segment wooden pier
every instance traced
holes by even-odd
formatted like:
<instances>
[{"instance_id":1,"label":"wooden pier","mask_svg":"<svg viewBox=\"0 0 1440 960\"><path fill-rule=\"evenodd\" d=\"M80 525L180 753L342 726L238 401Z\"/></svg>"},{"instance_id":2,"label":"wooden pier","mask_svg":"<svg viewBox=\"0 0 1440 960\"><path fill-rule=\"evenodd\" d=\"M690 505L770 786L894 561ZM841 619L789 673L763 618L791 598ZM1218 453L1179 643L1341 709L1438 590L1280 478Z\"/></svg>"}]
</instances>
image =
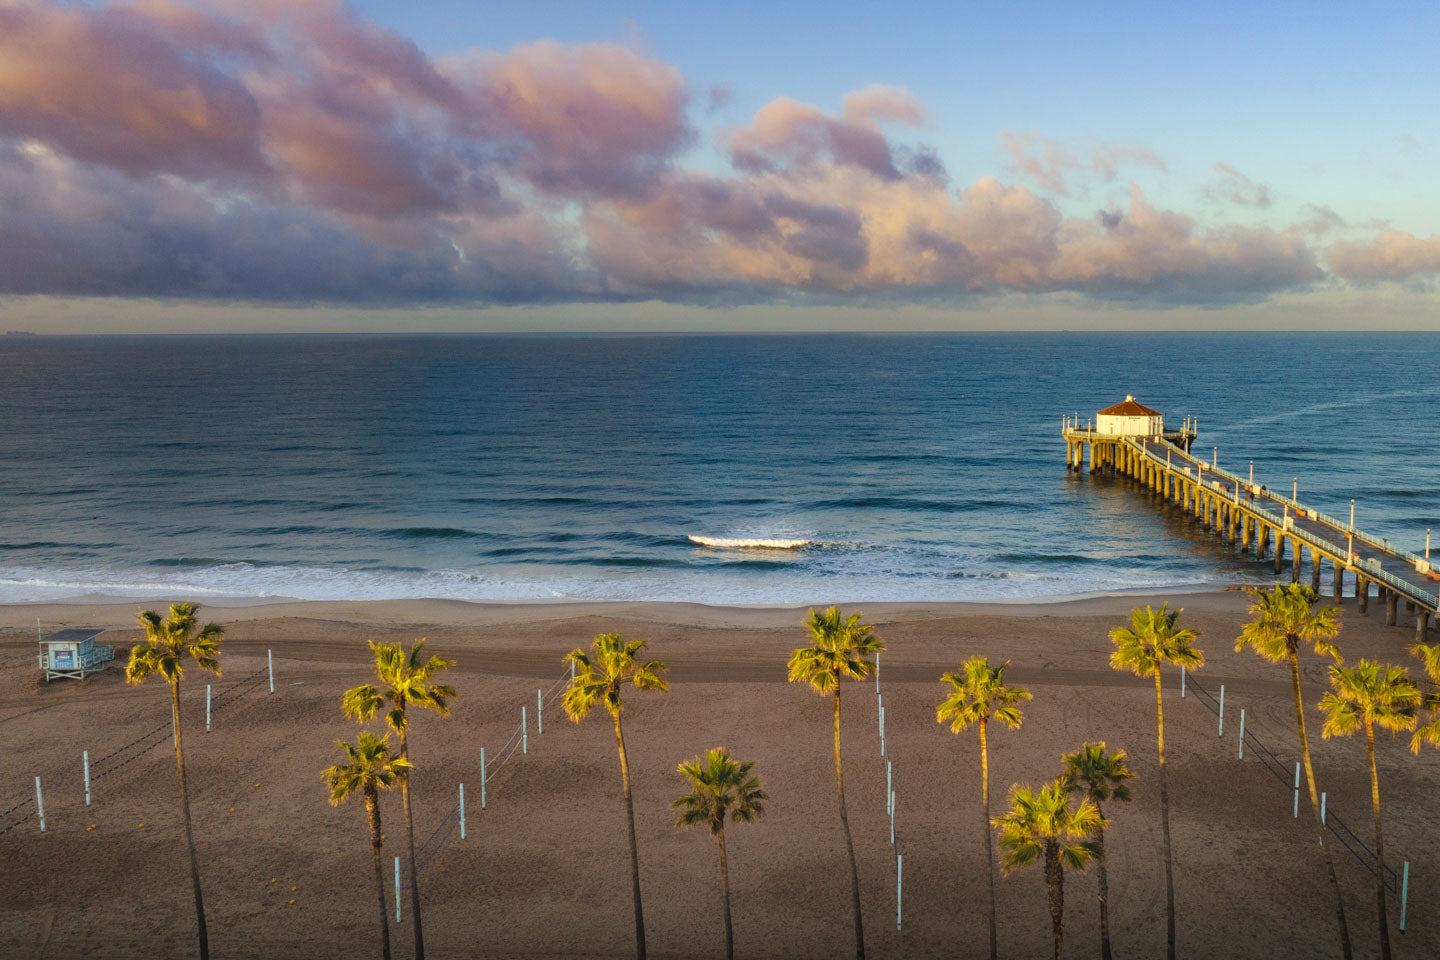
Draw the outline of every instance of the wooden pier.
<instances>
[{"instance_id":1,"label":"wooden pier","mask_svg":"<svg viewBox=\"0 0 1440 960\"><path fill-rule=\"evenodd\" d=\"M1100 432L1093 421L1081 425L1078 416L1062 418L1062 432L1067 444L1067 470L1083 471L1088 453L1089 471L1128 477L1161 501L1194 516L1205 527L1244 552L1252 549L1257 560L1271 553L1277 577L1282 573L1288 548L1292 582L1300 581L1304 551L1311 553L1311 586L1320 593L1323 562L1328 561L1333 575L1333 595L1337 602L1342 598L1346 574L1353 578L1358 612L1367 616L1372 584L1385 608L1386 624L1396 625L1401 601L1407 617L1414 616L1417 642L1425 642L1432 618L1440 611L1440 567L1432 568L1427 557L1420 557L1384 540L1363 533L1350 524L1303 505L1293 493L1291 498L1254 483L1253 474L1245 479L1191 455L1189 451L1195 437L1192 420L1180 431L1164 431L1152 436Z\"/></svg>"}]
</instances>

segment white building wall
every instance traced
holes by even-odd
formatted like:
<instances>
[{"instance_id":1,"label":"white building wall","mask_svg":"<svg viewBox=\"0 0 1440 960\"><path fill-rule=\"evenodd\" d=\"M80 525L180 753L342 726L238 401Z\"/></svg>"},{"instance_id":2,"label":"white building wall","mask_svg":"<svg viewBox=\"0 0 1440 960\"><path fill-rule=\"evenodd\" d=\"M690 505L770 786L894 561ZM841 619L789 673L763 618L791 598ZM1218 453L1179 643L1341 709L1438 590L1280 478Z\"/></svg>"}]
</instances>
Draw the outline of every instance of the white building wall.
<instances>
[{"instance_id":1,"label":"white building wall","mask_svg":"<svg viewBox=\"0 0 1440 960\"><path fill-rule=\"evenodd\" d=\"M1133 436L1155 436L1163 433L1163 416L1122 416L1099 414L1096 422L1097 432L1108 435Z\"/></svg>"}]
</instances>

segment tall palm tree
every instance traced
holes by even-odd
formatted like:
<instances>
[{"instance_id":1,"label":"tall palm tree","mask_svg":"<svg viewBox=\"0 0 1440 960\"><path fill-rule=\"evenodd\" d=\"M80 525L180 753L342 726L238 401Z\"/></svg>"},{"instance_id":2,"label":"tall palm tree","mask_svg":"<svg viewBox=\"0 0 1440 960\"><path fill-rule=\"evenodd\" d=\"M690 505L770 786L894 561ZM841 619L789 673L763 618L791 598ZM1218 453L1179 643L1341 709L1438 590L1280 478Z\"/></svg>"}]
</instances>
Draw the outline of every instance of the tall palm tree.
<instances>
[{"instance_id":1,"label":"tall palm tree","mask_svg":"<svg viewBox=\"0 0 1440 960\"><path fill-rule=\"evenodd\" d=\"M1337 664L1330 667L1331 690L1320 701L1320 709L1327 714L1322 730L1322 737L1348 736L1363 727L1365 733L1370 777L1377 860L1377 906L1382 960L1390 960L1391 955L1386 904L1386 888L1380 794L1375 757L1374 727L1378 725L1392 731L1415 729L1417 722L1417 711L1423 699L1420 691L1410 679L1406 668L1380 664L1362 659L1353 667L1347 668Z\"/></svg>"},{"instance_id":2,"label":"tall palm tree","mask_svg":"<svg viewBox=\"0 0 1440 960\"><path fill-rule=\"evenodd\" d=\"M986 657L975 656L965 661L960 671L942 674L941 682L950 686L947 697L937 706L937 723L950 723L952 732L957 734L974 724L978 726L980 745L983 817L990 908L989 917L990 959L996 960L998 951L995 884L990 809L987 728L991 718L1015 730L1023 721L1023 713L1016 704L1031 699L1031 693L1019 687L1005 687L1003 679L1009 660L993 668Z\"/></svg>"},{"instance_id":3,"label":"tall palm tree","mask_svg":"<svg viewBox=\"0 0 1440 960\"><path fill-rule=\"evenodd\" d=\"M767 797L758 779L750 776L754 761L736 762L722 746L707 751L706 755L678 765L678 770L691 787L690 792L673 801L671 807L677 811L676 828L706 824L718 843L727 960L733 960L734 953L725 833L726 818L738 823L747 823L762 815Z\"/></svg>"},{"instance_id":4,"label":"tall palm tree","mask_svg":"<svg viewBox=\"0 0 1440 960\"><path fill-rule=\"evenodd\" d=\"M1157 716L1157 740L1167 912L1167 959L1175 960L1175 930L1173 872L1164 743L1164 723L1161 670L1163 663L1194 670L1204 665L1203 653L1190 645L1200 635L1194 629L1178 627L1178 619L1183 610L1169 611L1167 603L1157 611L1148 606L1132 610L1131 627L1114 627L1109 635L1116 648L1111 658L1112 669L1129 670L1140 676L1154 678Z\"/></svg>"},{"instance_id":5,"label":"tall palm tree","mask_svg":"<svg viewBox=\"0 0 1440 960\"><path fill-rule=\"evenodd\" d=\"M349 762L328 767L320 774L329 789L329 802L333 807L345 802L358 791L363 795L370 830L375 878L377 885L382 953L384 960L390 960L391 954L381 852L383 839L378 799L378 789L388 789L395 785L410 765L406 758L389 755L388 734L379 737L365 730L360 733L356 746L344 741L337 741Z\"/></svg>"},{"instance_id":6,"label":"tall palm tree","mask_svg":"<svg viewBox=\"0 0 1440 960\"><path fill-rule=\"evenodd\" d=\"M1335 607L1316 607L1319 597L1311 587L1299 584L1278 584L1270 590L1248 588L1254 599L1250 611L1252 620L1244 626L1235 646L1237 653L1247 647L1270 663L1287 662L1290 670L1296 720L1304 770L1312 812L1312 820L1336 903L1337 920L1344 960L1351 960L1352 950L1342 896L1329 845L1324 840L1324 824L1321 818L1318 792L1314 775L1302 697L1298 653L1302 646L1311 646L1317 655L1331 657L1337 664L1343 661L1338 647L1330 641L1337 636L1340 628Z\"/></svg>"},{"instance_id":7,"label":"tall palm tree","mask_svg":"<svg viewBox=\"0 0 1440 960\"><path fill-rule=\"evenodd\" d=\"M381 685L366 684L349 690L344 694L342 709L347 716L364 722L372 719L388 704L384 722L400 739L399 757L408 763L400 770L399 779L407 831L409 877L416 960L424 960L423 930L415 855L413 820L409 782L411 765L408 761L408 725L407 707L411 705L432 710L445 717L449 712L449 700L457 696L453 686L432 682L447 668L454 665L454 661L424 654L425 639L416 640L407 653L402 643L382 644L371 643L377 677Z\"/></svg>"},{"instance_id":8,"label":"tall palm tree","mask_svg":"<svg viewBox=\"0 0 1440 960\"><path fill-rule=\"evenodd\" d=\"M1090 843L1084 839L1105 823L1093 801L1086 799L1072 810L1069 796L1063 784L1057 780L1037 792L1026 786L1014 785L1011 789L1011 810L993 821L1000 830L1000 847L1007 852L1001 860L1006 875L1043 857L1051 918L1055 960L1060 960L1063 941L1063 872L1065 868L1084 871L1093 853ZM1065 840L1082 840L1066 844Z\"/></svg>"},{"instance_id":9,"label":"tall palm tree","mask_svg":"<svg viewBox=\"0 0 1440 960\"><path fill-rule=\"evenodd\" d=\"M207 925L194 840L183 751L179 699L184 657L189 657L198 668L220 676L219 645L224 629L214 622L198 629L198 605L193 603L178 603L170 605L168 618L162 619L154 610L139 613L138 621L145 634L145 641L132 646L126 670L126 682L139 685L152 675L160 675L170 686L175 753L182 806L184 831L189 856L201 960L208 960L209 954Z\"/></svg>"},{"instance_id":10,"label":"tall palm tree","mask_svg":"<svg viewBox=\"0 0 1440 960\"><path fill-rule=\"evenodd\" d=\"M1427 721L1418 727L1412 737L1410 747L1413 753L1418 755L1424 743L1440 749L1440 691L1433 691L1424 697L1424 706L1428 710ZM1440 686L1440 644L1430 645L1418 643L1410 648L1411 653L1421 659L1424 670L1432 682Z\"/></svg>"},{"instance_id":11,"label":"tall palm tree","mask_svg":"<svg viewBox=\"0 0 1440 960\"><path fill-rule=\"evenodd\" d=\"M1097 811L1103 819L1103 808L1099 805L1105 801L1130 802L1131 794L1127 781L1137 776L1126 767L1126 754L1124 750L1109 752L1105 741L1084 743L1078 751L1061 756L1065 769L1059 781L1069 793L1083 793L1087 799L1095 803ZM1096 825L1093 837L1098 876L1102 960L1111 960L1112 956L1109 927L1108 884L1104 843L1104 820Z\"/></svg>"},{"instance_id":12,"label":"tall palm tree","mask_svg":"<svg viewBox=\"0 0 1440 960\"><path fill-rule=\"evenodd\" d=\"M861 681L872 674L874 655L884 650L884 644L873 634L871 625L862 624L859 612L844 618L838 608L831 606L822 615L811 609L805 624L811 635L813 645L795 649L787 664L789 682L806 682L820 695L833 695L833 731L835 770L840 818L848 856L852 885L852 902L857 960L864 959L864 939L858 876L844 793L840 725L842 676Z\"/></svg>"},{"instance_id":13,"label":"tall palm tree","mask_svg":"<svg viewBox=\"0 0 1440 960\"><path fill-rule=\"evenodd\" d=\"M637 953L638 960L646 960L646 946L632 795L627 756L620 717L624 708L620 690L626 682L641 691L668 691L668 684L661 676L668 668L660 661L637 662L636 655L647 646L644 641L624 641L619 634L604 634L596 637L592 644L593 655L588 655L578 647L565 660L574 664L576 671L563 695L563 708L572 721L579 723L597 703L602 701L612 717L619 755L628 826Z\"/></svg>"}]
</instances>

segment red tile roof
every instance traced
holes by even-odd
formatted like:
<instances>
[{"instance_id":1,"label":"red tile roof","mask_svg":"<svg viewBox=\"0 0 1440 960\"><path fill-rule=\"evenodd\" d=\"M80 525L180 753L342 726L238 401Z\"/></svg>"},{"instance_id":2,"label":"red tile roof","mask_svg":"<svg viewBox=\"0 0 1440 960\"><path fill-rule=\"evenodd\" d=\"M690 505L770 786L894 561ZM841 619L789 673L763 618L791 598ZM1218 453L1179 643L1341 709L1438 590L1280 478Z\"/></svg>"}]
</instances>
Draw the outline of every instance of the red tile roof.
<instances>
[{"instance_id":1,"label":"red tile roof","mask_svg":"<svg viewBox=\"0 0 1440 960\"><path fill-rule=\"evenodd\" d=\"M1126 416L1161 416L1160 411L1155 410L1133 400L1133 397L1128 397L1125 401L1099 411L1099 415Z\"/></svg>"}]
</instances>

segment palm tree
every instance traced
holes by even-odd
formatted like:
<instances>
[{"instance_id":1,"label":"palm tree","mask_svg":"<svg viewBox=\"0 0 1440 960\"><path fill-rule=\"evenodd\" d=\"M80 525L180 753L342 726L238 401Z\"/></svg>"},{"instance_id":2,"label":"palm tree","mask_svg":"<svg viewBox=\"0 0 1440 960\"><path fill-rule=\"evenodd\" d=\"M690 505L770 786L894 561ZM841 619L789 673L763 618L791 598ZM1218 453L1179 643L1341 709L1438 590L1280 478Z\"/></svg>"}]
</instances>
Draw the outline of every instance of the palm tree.
<instances>
[{"instance_id":1,"label":"palm tree","mask_svg":"<svg viewBox=\"0 0 1440 960\"><path fill-rule=\"evenodd\" d=\"M811 609L805 624L811 634L814 645L795 649L788 663L788 681L809 683L820 695L833 695L833 726L835 769L840 819L848 855L852 886L852 901L857 960L864 959L864 937L858 877L844 794L840 731L842 676L861 681L872 674L874 655L884 650L884 644L873 635L871 625L860 623L861 616L858 612L846 618L833 605L820 615Z\"/></svg>"},{"instance_id":2,"label":"palm tree","mask_svg":"<svg viewBox=\"0 0 1440 960\"><path fill-rule=\"evenodd\" d=\"M1093 853L1090 843L1083 839L1105 825L1094 802L1086 798L1073 810L1064 784L1057 780L1036 792L1027 786L1014 785L1011 789L1011 811L993 821L1000 830L1000 845L1006 852L1001 862L1006 875L1043 857L1051 918L1055 960L1061 957L1063 938L1063 872L1066 867L1084 871ZM1062 843L1068 839L1083 840L1079 843Z\"/></svg>"},{"instance_id":3,"label":"palm tree","mask_svg":"<svg viewBox=\"0 0 1440 960\"><path fill-rule=\"evenodd\" d=\"M990 907L989 920L990 960L996 960L998 949L996 922L996 902L989 794L988 748L987 731L989 720L994 719L1015 730L1023 721L1023 712L1015 705L1032 697L1024 688L1004 686L1003 677L1009 660L996 667L991 667L987 658L976 656L965 661L960 672L945 673L940 680L951 687L948 696L937 708L937 723L950 722L952 732L957 734L973 724L978 725L981 763L983 819Z\"/></svg>"},{"instance_id":4,"label":"palm tree","mask_svg":"<svg viewBox=\"0 0 1440 960\"><path fill-rule=\"evenodd\" d=\"M680 811L676 820L677 828L706 824L718 842L727 960L733 960L734 955L725 835L726 815L734 822L747 823L764 814L764 803L768 798L757 778L749 776L754 761L735 762L723 746L708 750L706 755L678 765L678 770L689 783L692 791L672 801L671 808Z\"/></svg>"},{"instance_id":5,"label":"palm tree","mask_svg":"<svg viewBox=\"0 0 1440 960\"><path fill-rule=\"evenodd\" d=\"M1339 632L1336 607L1317 608L1318 595L1311 587L1298 584L1278 584L1270 590L1248 588L1254 599L1250 612L1253 619L1244 626L1235 646L1237 652L1248 647L1270 663L1289 662L1297 727L1314 826L1335 900L1343 957L1351 960L1352 951L1342 896L1329 845L1325 843L1317 789L1308 740L1300 681L1298 654L1301 645L1311 645L1317 655L1330 657L1337 663L1343 661L1338 647L1330 642Z\"/></svg>"},{"instance_id":6,"label":"palm tree","mask_svg":"<svg viewBox=\"0 0 1440 960\"><path fill-rule=\"evenodd\" d=\"M390 960L391 954L381 852L383 843L377 790L392 788L410 765L407 759L389 755L388 734L381 737L369 732L361 732L356 746L344 741L337 741L349 762L328 767L320 774L330 791L329 802L333 807L345 802L358 791L363 795L370 830L374 869L378 895L382 955L385 960Z\"/></svg>"},{"instance_id":7,"label":"palm tree","mask_svg":"<svg viewBox=\"0 0 1440 960\"><path fill-rule=\"evenodd\" d=\"M1111 658L1112 669L1129 670L1142 677L1154 676L1157 717L1157 738L1167 916L1167 959L1175 960L1175 927L1172 859L1164 746L1164 724L1161 667L1165 663L1193 670L1204 665L1203 653L1190 645L1200 635L1194 629L1177 627L1178 617L1184 610L1169 612L1167 603L1157 611L1148 606L1132 610L1131 627L1113 627L1109 635L1116 648Z\"/></svg>"},{"instance_id":8,"label":"palm tree","mask_svg":"<svg viewBox=\"0 0 1440 960\"><path fill-rule=\"evenodd\" d=\"M1418 755L1422 745L1427 743L1435 747L1440 747L1440 692L1432 692L1424 697L1424 706L1429 711L1428 722L1420 725L1413 735L1410 746L1412 752ZM1432 682L1440 685L1440 644L1430 645L1418 643L1410 648L1410 652L1421 659L1424 670Z\"/></svg>"},{"instance_id":9,"label":"palm tree","mask_svg":"<svg viewBox=\"0 0 1440 960\"><path fill-rule=\"evenodd\" d=\"M445 717L449 712L449 700L457 695L454 688L448 685L433 683L433 679L455 662L435 656L425 657L423 637L406 652L402 643L386 644L370 643L380 687L370 684L350 689L344 694L342 709L347 716L362 721L369 721L388 703L384 722L400 739L399 758L408 762L398 773L407 830L409 881L413 916L416 960L424 960L424 946L409 780L411 765L408 761L408 729L407 706L412 705L433 710Z\"/></svg>"},{"instance_id":10,"label":"palm tree","mask_svg":"<svg viewBox=\"0 0 1440 960\"><path fill-rule=\"evenodd\" d=\"M1061 756L1066 768L1059 781L1069 793L1083 792L1087 799L1095 803L1097 811L1103 819L1102 801L1130 802L1131 794L1127 781L1136 777L1125 764L1126 754L1124 750L1108 752L1106 742L1086 742L1078 751ZM1108 904L1108 883L1104 843L1104 820L1095 827L1094 840L1098 879L1102 960L1112 960L1109 927Z\"/></svg>"},{"instance_id":11,"label":"palm tree","mask_svg":"<svg viewBox=\"0 0 1440 960\"><path fill-rule=\"evenodd\" d=\"M1382 960L1391 960L1386 903L1386 888L1380 796L1375 758L1374 728L1377 724L1391 731L1414 729L1417 723L1417 711L1423 699L1420 691L1410 679L1406 668L1379 664L1362 658L1355 667L1347 668L1337 664L1330 667L1331 690L1321 700L1319 706L1327 715L1322 731L1322 737L1349 736L1362 727L1366 736L1376 847L1377 906Z\"/></svg>"},{"instance_id":12,"label":"palm tree","mask_svg":"<svg viewBox=\"0 0 1440 960\"><path fill-rule=\"evenodd\" d=\"M596 637L592 644L593 657L578 647L565 658L576 667L576 673L564 692L563 706L570 719L578 724L601 699L612 717L619 755L628 826L637 953L638 960L646 960L646 947L631 784L621 721L622 706L621 687L628 682L638 690L668 691L668 684L660 675L668 669L662 662L653 660L637 664L636 656L646 645L644 641L624 641L619 634L604 634Z\"/></svg>"},{"instance_id":13,"label":"palm tree","mask_svg":"<svg viewBox=\"0 0 1440 960\"><path fill-rule=\"evenodd\" d=\"M199 668L220 676L219 643L224 631L218 624L210 623L197 631L197 603L179 603L170 605L168 618L162 619L154 610L139 613L138 621L145 634L145 641L132 646L126 670L126 682L140 685L150 676L158 674L170 685L175 750L186 842L189 855L201 960L209 960L208 934L192 825L183 752L179 700L184 658L190 657Z\"/></svg>"}]
</instances>

